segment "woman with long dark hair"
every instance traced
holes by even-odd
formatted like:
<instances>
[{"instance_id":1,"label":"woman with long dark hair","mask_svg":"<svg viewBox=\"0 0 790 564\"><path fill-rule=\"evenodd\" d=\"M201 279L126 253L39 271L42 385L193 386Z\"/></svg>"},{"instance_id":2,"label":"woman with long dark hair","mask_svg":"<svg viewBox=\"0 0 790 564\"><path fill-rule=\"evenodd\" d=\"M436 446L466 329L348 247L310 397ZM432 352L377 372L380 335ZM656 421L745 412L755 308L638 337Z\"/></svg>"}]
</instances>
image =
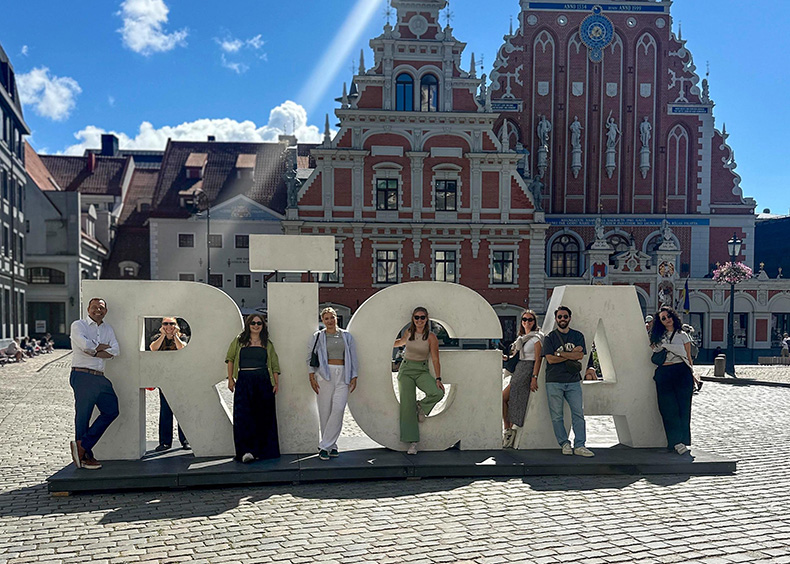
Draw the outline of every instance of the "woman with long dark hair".
<instances>
[{"instance_id":1,"label":"woman with long dark hair","mask_svg":"<svg viewBox=\"0 0 790 564\"><path fill-rule=\"evenodd\" d=\"M517 338L511 346L511 355L519 353L519 359L508 385L503 391L503 413L504 427L503 448L512 448L515 442L517 430L523 427L529 398L531 391L538 391L537 379L541 365L542 343L543 335L538 324L536 314L533 310L525 309L521 315L521 321Z\"/></svg>"},{"instance_id":2,"label":"woman with long dark hair","mask_svg":"<svg viewBox=\"0 0 790 564\"><path fill-rule=\"evenodd\" d=\"M398 372L398 384L400 396L400 438L402 442L409 443L407 454L416 454L420 436L418 423L423 422L432 409L444 397L444 387L442 383L438 338L430 330L430 321L427 309L423 307L416 307L412 313L410 325L401 337L395 341L394 348L405 346L404 357ZM417 403L416 395L417 387L427 395ZM434 368L435 376L431 375L428 362L430 356Z\"/></svg>"},{"instance_id":3,"label":"woman with long dark hair","mask_svg":"<svg viewBox=\"0 0 790 564\"><path fill-rule=\"evenodd\" d=\"M275 401L280 370L278 358L273 344L269 339L266 323L260 314L251 314L246 318L243 331L231 342L226 357L228 373L228 387L234 394L233 416L234 422L234 438L236 458L245 463L258 459L278 458L280 456Z\"/></svg>"},{"instance_id":4,"label":"woman with long dark hair","mask_svg":"<svg viewBox=\"0 0 790 564\"><path fill-rule=\"evenodd\" d=\"M693 366L690 337L682 329L682 323L676 311L671 306L662 306L654 317L654 322L650 332L650 344L653 352L666 351L666 357L662 365L656 367L654 378L659 410L663 421L668 443L667 449L682 455L686 453L691 442L690 422L692 397L694 387Z\"/></svg>"}]
</instances>

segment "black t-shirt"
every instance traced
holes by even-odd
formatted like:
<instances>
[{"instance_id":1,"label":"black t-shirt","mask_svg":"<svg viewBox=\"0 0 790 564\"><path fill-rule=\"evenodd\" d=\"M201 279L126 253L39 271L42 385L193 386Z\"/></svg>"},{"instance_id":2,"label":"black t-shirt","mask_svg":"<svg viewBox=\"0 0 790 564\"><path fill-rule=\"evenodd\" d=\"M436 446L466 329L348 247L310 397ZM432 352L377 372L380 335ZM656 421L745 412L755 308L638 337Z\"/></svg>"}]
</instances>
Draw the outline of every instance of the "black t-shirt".
<instances>
[{"instance_id":1,"label":"black t-shirt","mask_svg":"<svg viewBox=\"0 0 790 564\"><path fill-rule=\"evenodd\" d=\"M560 334L557 330L551 331L544 339L542 353L544 357L548 355L558 355L559 352L571 352L576 346L582 346L582 352L586 354L585 340L582 333L571 328L567 334ZM569 383L577 382L581 380L581 371L571 371L568 367L568 362L553 364L546 362L546 382Z\"/></svg>"}]
</instances>

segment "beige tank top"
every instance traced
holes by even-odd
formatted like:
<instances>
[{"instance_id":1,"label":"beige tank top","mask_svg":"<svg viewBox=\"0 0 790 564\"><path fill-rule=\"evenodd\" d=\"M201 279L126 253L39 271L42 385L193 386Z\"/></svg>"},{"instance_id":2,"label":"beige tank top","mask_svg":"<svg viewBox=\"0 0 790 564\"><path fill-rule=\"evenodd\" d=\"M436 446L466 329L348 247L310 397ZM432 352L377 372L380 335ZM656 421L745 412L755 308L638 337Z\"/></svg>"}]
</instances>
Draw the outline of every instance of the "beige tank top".
<instances>
[{"instance_id":1,"label":"beige tank top","mask_svg":"<svg viewBox=\"0 0 790 564\"><path fill-rule=\"evenodd\" d=\"M404 358L409 361L415 361L420 362L428 360L430 350L429 345L429 339L423 340L422 335L415 335L415 340L407 340L404 353Z\"/></svg>"}]
</instances>

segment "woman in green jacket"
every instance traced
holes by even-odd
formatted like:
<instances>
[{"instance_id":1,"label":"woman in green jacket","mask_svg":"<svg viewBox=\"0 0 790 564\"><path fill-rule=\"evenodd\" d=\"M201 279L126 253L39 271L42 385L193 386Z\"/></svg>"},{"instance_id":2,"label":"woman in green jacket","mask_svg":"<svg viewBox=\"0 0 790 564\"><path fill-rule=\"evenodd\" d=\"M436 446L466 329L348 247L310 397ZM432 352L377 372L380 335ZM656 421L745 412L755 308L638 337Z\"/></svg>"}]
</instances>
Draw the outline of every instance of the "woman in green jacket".
<instances>
[{"instance_id":1,"label":"woman in green jacket","mask_svg":"<svg viewBox=\"0 0 790 564\"><path fill-rule=\"evenodd\" d=\"M234 394L233 416L234 420L234 438L236 458L245 463L258 459L268 459L280 457L275 401L280 370L278 358L273 344L268 338L268 329L262 316L258 314L250 314L245 321L244 330L231 342L226 357L228 373L228 387Z\"/></svg>"}]
</instances>

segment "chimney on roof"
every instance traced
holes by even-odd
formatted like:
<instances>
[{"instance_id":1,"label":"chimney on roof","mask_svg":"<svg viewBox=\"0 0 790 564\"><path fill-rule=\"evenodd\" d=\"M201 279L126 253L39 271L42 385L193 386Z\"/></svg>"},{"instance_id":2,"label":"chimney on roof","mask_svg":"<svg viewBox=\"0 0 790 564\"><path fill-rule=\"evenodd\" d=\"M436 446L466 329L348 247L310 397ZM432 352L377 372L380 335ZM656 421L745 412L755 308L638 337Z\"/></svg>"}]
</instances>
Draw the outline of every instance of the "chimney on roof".
<instances>
[{"instance_id":1,"label":"chimney on roof","mask_svg":"<svg viewBox=\"0 0 790 564\"><path fill-rule=\"evenodd\" d=\"M97 159L96 154L91 152L88 156L87 164L88 172L91 174L95 172L97 163Z\"/></svg>"},{"instance_id":2,"label":"chimney on roof","mask_svg":"<svg viewBox=\"0 0 790 564\"><path fill-rule=\"evenodd\" d=\"M101 134L101 153L99 153L103 156L109 156L113 157L118 155L119 147L119 142L117 137L113 134Z\"/></svg>"},{"instance_id":3,"label":"chimney on roof","mask_svg":"<svg viewBox=\"0 0 790 564\"><path fill-rule=\"evenodd\" d=\"M207 141L210 142L214 142L216 141L216 137L214 135L210 135L207 137Z\"/></svg>"}]
</instances>

